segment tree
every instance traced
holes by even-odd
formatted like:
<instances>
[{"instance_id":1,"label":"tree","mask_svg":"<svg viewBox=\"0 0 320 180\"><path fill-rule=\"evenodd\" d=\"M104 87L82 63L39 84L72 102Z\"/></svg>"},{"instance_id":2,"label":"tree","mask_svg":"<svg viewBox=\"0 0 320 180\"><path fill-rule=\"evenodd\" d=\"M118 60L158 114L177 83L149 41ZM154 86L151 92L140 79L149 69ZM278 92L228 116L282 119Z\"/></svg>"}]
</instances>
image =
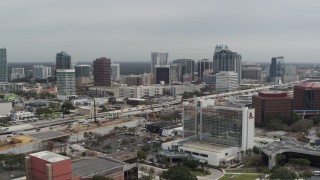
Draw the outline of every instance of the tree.
<instances>
[{"instance_id":1,"label":"tree","mask_svg":"<svg viewBox=\"0 0 320 180\"><path fill-rule=\"evenodd\" d=\"M270 176L269 175L269 179L273 180L274 179L288 180L297 179L297 175L293 172L289 171L287 168L283 167L281 167L275 166L272 170L272 172Z\"/></svg>"},{"instance_id":2,"label":"tree","mask_svg":"<svg viewBox=\"0 0 320 180\"><path fill-rule=\"evenodd\" d=\"M84 157L88 154L86 152L82 152L81 156L82 154L82 157Z\"/></svg>"},{"instance_id":3,"label":"tree","mask_svg":"<svg viewBox=\"0 0 320 180\"><path fill-rule=\"evenodd\" d=\"M277 154L276 157L276 164L279 165L283 166L285 164L286 156L281 154Z\"/></svg>"},{"instance_id":4,"label":"tree","mask_svg":"<svg viewBox=\"0 0 320 180\"><path fill-rule=\"evenodd\" d=\"M196 176L192 175L189 168L184 166L178 165L177 166L173 166L169 167L167 171L164 171L160 177L165 180L197 180Z\"/></svg>"},{"instance_id":5,"label":"tree","mask_svg":"<svg viewBox=\"0 0 320 180\"><path fill-rule=\"evenodd\" d=\"M116 98L113 96L111 96L110 98L109 96L108 103L112 104L116 104Z\"/></svg>"},{"instance_id":6,"label":"tree","mask_svg":"<svg viewBox=\"0 0 320 180\"><path fill-rule=\"evenodd\" d=\"M147 154L145 152L140 150L140 151L137 152L137 158L140 160L145 160L147 158Z\"/></svg>"},{"instance_id":7,"label":"tree","mask_svg":"<svg viewBox=\"0 0 320 180\"><path fill-rule=\"evenodd\" d=\"M183 165L184 166L189 167L191 169L196 169L197 168L199 164L198 161L191 160L185 159L184 158Z\"/></svg>"},{"instance_id":8,"label":"tree","mask_svg":"<svg viewBox=\"0 0 320 180\"><path fill-rule=\"evenodd\" d=\"M148 171L148 180L153 180L155 171L155 169L151 167Z\"/></svg>"},{"instance_id":9,"label":"tree","mask_svg":"<svg viewBox=\"0 0 320 180\"><path fill-rule=\"evenodd\" d=\"M148 144L146 144L142 146L141 149L142 151L147 152L151 150L151 146Z\"/></svg>"},{"instance_id":10,"label":"tree","mask_svg":"<svg viewBox=\"0 0 320 180\"><path fill-rule=\"evenodd\" d=\"M260 154L260 149L258 147L254 146L252 150L254 154Z\"/></svg>"},{"instance_id":11,"label":"tree","mask_svg":"<svg viewBox=\"0 0 320 180\"><path fill-rule=\"evenodd\" d=\"M136 134L136 133L138 129L137 127L129 127L127 130L128 132L132 134Z\"/></svg>"},{"instance_id":12,"label":"tree","mask_svg":"<svg viewBox=\"0 0 320 180\"><path fill-rule=\"evenodd\" d=\"M305 171L301 174L300 175L301 178L309 179L310 178L314 175L313 174L311 171L307 170L308 171Z\"/></svg>"},{"instance_id":13,"label":"tree","mask_svg":"<svg viewBox=\"0 0 320 180\"><path fill-rule=\"evenodd\" d=\"M72 101L65 101L61 106L61 108L64 116L64 114L69 114L70 112L70 110L74 110L75 108L71 102Z\"/></svg>"},{"instance_id":14,"label":"tree","mask_svg":"<svg viewBox=\"0 0 320 180\"><path fill-rule=\"evenodd\" d=\"M44 114L44 108L40 107L36 109L36 113L40 118L41 114Z\"/></svg>"}]
</instances>

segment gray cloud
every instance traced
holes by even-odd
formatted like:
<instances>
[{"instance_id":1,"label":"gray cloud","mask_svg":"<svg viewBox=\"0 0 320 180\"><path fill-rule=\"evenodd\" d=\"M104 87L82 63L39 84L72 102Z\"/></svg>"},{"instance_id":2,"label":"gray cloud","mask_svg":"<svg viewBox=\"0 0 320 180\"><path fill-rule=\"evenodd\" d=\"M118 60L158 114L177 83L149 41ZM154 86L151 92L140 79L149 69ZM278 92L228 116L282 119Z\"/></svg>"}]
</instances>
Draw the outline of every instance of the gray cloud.
<instances>
[{"instance_id":1,"label":"gray cloud","mask_svg":"<svg viewBox=\"0 0 320 180\"><path fill-rule=\"evenodd\" d=\"M206 0L198 1L194 0L190 1L180 0L173 1L167 0L121 0L117 1L105 0L90 1L86 0L30 0L26 1L20 0L5 0L0 3L0 45L8 48L8 61L54 61L55 53L61 50L67 50L76 61L89 61L101 56L106 56L115 61L149 61L151 51L162 51L169 52L170 59L186 57L195 59L212 58L214 45L222 43L228 44L231 49L242 54L244 60L261 62L270 60L272 56L284 55L286 62L318 62L317 51L320 47L320 17L318 13L320 6L320 1L314 0L301 1L295 0L272 0L264 1L248 0L244 1L234 0L224 1Z\"/></svg>"}]
</instances>

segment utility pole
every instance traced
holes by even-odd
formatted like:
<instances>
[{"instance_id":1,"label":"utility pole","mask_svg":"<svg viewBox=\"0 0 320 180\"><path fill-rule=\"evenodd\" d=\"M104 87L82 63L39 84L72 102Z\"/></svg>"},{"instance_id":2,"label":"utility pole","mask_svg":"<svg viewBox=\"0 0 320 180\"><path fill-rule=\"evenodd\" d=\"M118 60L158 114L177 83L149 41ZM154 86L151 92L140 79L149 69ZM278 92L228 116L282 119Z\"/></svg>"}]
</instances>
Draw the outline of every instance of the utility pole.
<instances>
[{"instance_id":1,"label":"utility pole","mask_svg":"<svg viewBox=\"0 0 320 180\"><path fill-rule=\"evenodd\" d=\"M97 123L96 110L96 106L95 99L93 99L94 103L94 122Z\"/></svg>"}]
</instances>

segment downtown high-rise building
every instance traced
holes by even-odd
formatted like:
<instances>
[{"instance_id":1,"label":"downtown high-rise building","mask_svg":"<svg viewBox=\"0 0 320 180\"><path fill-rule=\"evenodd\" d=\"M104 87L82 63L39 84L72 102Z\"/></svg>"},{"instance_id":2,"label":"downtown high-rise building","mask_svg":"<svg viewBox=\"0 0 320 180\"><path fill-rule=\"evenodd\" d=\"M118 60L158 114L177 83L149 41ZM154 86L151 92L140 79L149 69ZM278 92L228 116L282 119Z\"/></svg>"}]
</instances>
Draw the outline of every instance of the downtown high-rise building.
<instances>
[{"instance_id":1,"label":"downtown high-rise building","mask_svg":"<svg viewBox=\"0 0 320 180\"><path fill-rule=\"evenodd\" d=\"M75 70L73 69L58 69L56 70L57 84L57 98L60 99L67 99L71 97L72 96L76 95L75 84Z\"/></svg>"},{"instance_id":2,"label":"downtown high-rise building","mask_svg":"<svg viewBox=\"0 0 320 180\"><path fill-rule=\"evenodd\" d=\"M20 67L15 67L11 69L11 74L9 76L9 80L11 81L16 79L20 79L24 77L25 77L25 75L24 68Z\"/></svg>"},{"instance_id":3,"label":"downtown high-rise building","mask_svg":"<svg viewBox=\"0 0 320 180\"><path fill-rule=\"evenodd\" d=\"M244 62L242 65L242 79L246 79L255 80L261 81L261 76L262 70L258 64L254 63L248 63Z\"/></svg>"},{"instance_id":4,"label":"downtown high-rise building","mask_svg":"<svg viewBox=\"0 0 320 180\"><path fill-rule=\"evenodd\" d=\"M75 68L75 78L82 77L90 77L91 70L91 66L89 65L76 65Z\"/></svg>"},{"instance_id":5,"label":"downtown high-rise building","mask_svg":"<svg viewBox=\"0 0 320 180\"><path fill-rule=\"evenodd\" d=\"M151 73L155 74L155 66L164 65L168 65L168 53L162 53L156 52L152 52L151 55Z\"/></svg>"},{"instance_id":6,"label":"downtown high-rise building","mask_svg":"<svg viewBox=\"0 0 320 180\"><path fill-rule=\"evenodd\" d=\"M183 82L187 82L195 80L194 79L194 73L195 65L194 60L190 59L176 59L178 60L174 60L173 63L178 64L182 65L181 66L181 74L182 72L181 76L183 77Z\"/></svg>"},{"instance_id":7,"label":"downtown high-rise building","mask_svg":"<svg viewBox=\"0 0 320 180\"><path fill-rule=\"evenodd\" d=\"M47 66L39 65L34 65L33 68L33 78L36 79L48 79L46 78L51 77L52 73L51 71L51 67Z\"/></svg>"},{"instance_id":8,"label":"downtown high-rise building","mask_svg":"<svg viewBox=\"0 0 320 180\"><path fill-rule=\"evenodd\" d=\"M7 59L7 55L6 48L4 48L0 47L0 82L7 82L8 80L8 72Z\"/></svg>"},{"instance_id":9,"label":"downtown high-rise building","mask_svg":"<svg viewBox=\"0 0 320 180\"><path fill-rule=\"evenodd\" d=\"M102 57L101 58L97 58L93 63L93 67L94 85L97 86L111 86L111 73L112 75L111 68L111 60L110 58Z\"/></svg>"},{"instance_id":10,"label":"downtown high-rise building","mask_svg":"<svg viewBox=\"0 0 320 180\"><path fill-rule=\"evenodd\" d=\"M213 58L213 65L214 73L217 73L221 71L232 71L238 74L238 84L242 83L241 82L242 72L242 59L241 55L235 52L233 52L229 49L227 45L217 45L215 49L215 52Z\"/></svg>"},{"instance_id":11,"label":"downtown high-rise building","mask_svg":"<svg viewBox=\"0 0 320 180\"><path fill-rule=\"evenodd\" d=\"M201 79L203 79L203 74L206 70L211 69L213 69L213 62L208 59L201 59L203 60L199 60L198 63L198 77Z\"/></svg>"},{"instance_id":12,"label":"downtown high-rise building","mask_svg":"<svg viewBox=\"0 0 320 180\"><path fill-rule=\"evenodd\" d=\"M112 80L119 80L120 78L120 64L111 64L112 78Z\"/></svg>"},{"instance_id":13,"label":"downtown high-rise building","mask_svg":"<svg viewBox=\"0 0 320 180\"><path fill-rule=\"evenodd\" d=\"M155 83L157 84L161 84L163 83L167 85L170 84L170 66L168 65L158 65L160 66L155 66Z\"/></svg>"},{"instance_id":14,"label":"downtown high-rise building","mask_svg":"<svg viewBox=\"0 0 320 180\"><path fill-rule=\"evenodd\" d=\"M282 56L278 57L274 57L271 59L270 74L270 82L275 82L273 83L280 84L282 81L283 83L283 78L285 74L285 72L284 57Z\"/></svg>"},{"instance_id":15,"label":"downtown high-rise building","mask_svg":"<svg viewBox=\"0 0 320 180\"><path fill-rule=\"evenodd\" d=\"M60 51L62 52L56 54L56 70L59 69L73 69L73 67L71 57L67 52L63 51Z\"/></svg>"}]
</instances>

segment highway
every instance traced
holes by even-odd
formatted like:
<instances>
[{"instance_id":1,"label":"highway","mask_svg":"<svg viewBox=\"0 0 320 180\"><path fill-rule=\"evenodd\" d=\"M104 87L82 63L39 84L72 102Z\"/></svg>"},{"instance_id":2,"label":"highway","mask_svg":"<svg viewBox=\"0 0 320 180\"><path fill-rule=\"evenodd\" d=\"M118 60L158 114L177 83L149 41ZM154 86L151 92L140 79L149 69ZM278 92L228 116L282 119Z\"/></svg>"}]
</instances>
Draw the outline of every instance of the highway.
<instances>
[{"instance_id":1,"label":"highway","mask_svg":"<svg viewBox=\"0 0 320 180\"><path fill-rule=\"evenodd\" d=\"M40 128L43 128L55 126L63 124L67 124L75 122L81 119L91 119L92 117L91 115L88 115L84 116L66 116L66 118L65 119L61 118L57 119L40 121L33 123L14 125L13 126L0 128L0 137L6 137L6 135L17 134L33 131ZM143 106L123 109L121 110L117 110L100 113L97 114L97 120L102 119L116 117L121 117L138 115L152 112L151 108L148 104L148 106ZM162 111L165 108L175 105L181 104L180 101L172 101L170 102L165 102L161 104L156 104L152 105L153 107L153 111L156 112Z\"/></svg>"},{"instance_id":2,"label":"highway","mask_svg":"<svg viewBox=\"0 0 320 180\"><path fill-rule=\"evenodd\" d=\"M267 86L263 86L250 89L234 91L230 92L223 93L211 95L203 96L200 97L203 99L215 99L220 97L224 97L238 95L251 94L259 91L266 90L280 85L269 85ZM292 86L301 82L305 81L307 80L300 80L302 81L297 81L285 84L282 84L282 86Z\"/></svg>"}]
</instances>

